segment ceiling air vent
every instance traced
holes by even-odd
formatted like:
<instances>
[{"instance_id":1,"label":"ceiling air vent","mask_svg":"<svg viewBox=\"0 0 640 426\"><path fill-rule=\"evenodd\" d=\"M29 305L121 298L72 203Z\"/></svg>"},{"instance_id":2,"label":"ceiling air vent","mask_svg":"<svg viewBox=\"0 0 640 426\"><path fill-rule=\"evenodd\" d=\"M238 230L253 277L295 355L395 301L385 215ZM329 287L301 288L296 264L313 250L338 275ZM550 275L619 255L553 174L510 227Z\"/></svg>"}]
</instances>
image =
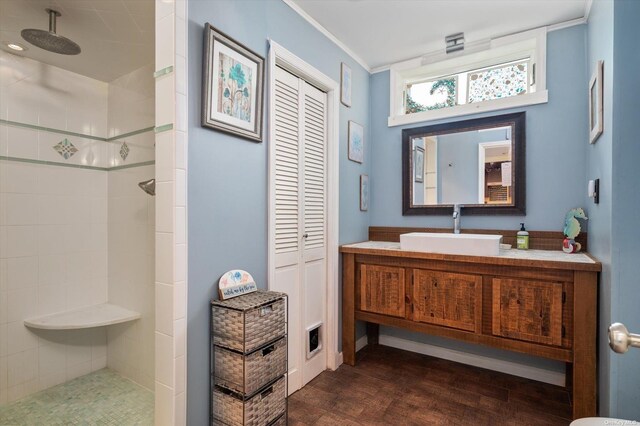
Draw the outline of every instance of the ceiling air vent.
<instances>
[{"instance_id":1,"label":"ceiling air vent","mask_svg":"<svg viewBox=\"0 0 640 426\"><path fill-rule=\"evenodd\" d=\"M446 49L447 54L463 50L464 48L464 33L459 33L453 34L445 37Z\"/></svg>"}]
</instances>

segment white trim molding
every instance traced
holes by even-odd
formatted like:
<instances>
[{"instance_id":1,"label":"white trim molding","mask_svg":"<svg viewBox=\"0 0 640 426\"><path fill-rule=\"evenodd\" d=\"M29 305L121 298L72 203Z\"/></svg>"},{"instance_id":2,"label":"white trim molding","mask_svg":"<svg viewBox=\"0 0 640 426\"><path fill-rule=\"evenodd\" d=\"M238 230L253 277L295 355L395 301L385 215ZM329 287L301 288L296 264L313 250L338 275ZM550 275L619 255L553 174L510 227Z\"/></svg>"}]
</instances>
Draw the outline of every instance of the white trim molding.
<instances>
[{"instance_id":1,"label":"white trim molding","mask_svg":"<svg viewBox=\"0 0 640 426\"><path fill-rule=\"evenodd\" d=\"M352 50L306 12L292 0L282 0L284 3L297 13L311 25L341 49L354 60L364 68L367 72L371 73L371 69L369 65Z\"/></svg>"},{"instance_id":2,"label":"white trim molding","mask_svg":"<svg viewBox=\"0 0 640 426\"><path fill-rule=\"evenodd\" d=\"M468 353L433 345L412 341L382 334L379 337L379 344L421 354L435 357L473 366L542 382L565 387L565 374L560 372L540 368L513 362Z\"/></svg>"},{"instance_id":3,"label":"white trim molding","mask_svg":"<svg viewBox=\"0 0 640 426\"><path fill-rule=\"evenodd\" d=\"M326 246L327 278L327 309L325 334L327 367L334 370L343 362L338 349L339 323L339 240L339 136L340 84L319 71L274 41L270 39L268 72L269 102L269 111L275 111L274 97L271 92L275 86L275 66L279 66L327 93L328 130L327 135L328 162L327 173L327 242ZM275 267L275 249L270 233L268 245L268 285L274 281ZM269 210L269 230L275 229L275 213ZM269 143L269 158L274 158L275 152L275 143ZM269 125L269 140L275 140L274 126ZM270 182L273 181L275 171L270 168L269 172Z\"/></svg>"},{"instance_id":4,"label":"white trim molding","mask_svg":"<svg viewBox=\"0 0 640 426\"><path fill-rule=\"evenodd\" d=\"M475 104L471 104L459 105L455 107L421 112L417 113L397 116L388 118L388 127L400 126L415 123L431 121L468 115L514 108L546 103L548 102L548 92L545 90L540 92L530 93L525 95L493 100Z\"/></svg>"},{"instance_id":5,"label":"white trim molding","mask_svg":"<svg viewBox=\"0 0 640 426\"><path fill-rule=\"evenodd\" d=\"M368 345L368 337L366 334L360 338L356 340L356 346L355 344L356 352L357 352L364 348L364 347Z\"/></svg>"}]
</instances>

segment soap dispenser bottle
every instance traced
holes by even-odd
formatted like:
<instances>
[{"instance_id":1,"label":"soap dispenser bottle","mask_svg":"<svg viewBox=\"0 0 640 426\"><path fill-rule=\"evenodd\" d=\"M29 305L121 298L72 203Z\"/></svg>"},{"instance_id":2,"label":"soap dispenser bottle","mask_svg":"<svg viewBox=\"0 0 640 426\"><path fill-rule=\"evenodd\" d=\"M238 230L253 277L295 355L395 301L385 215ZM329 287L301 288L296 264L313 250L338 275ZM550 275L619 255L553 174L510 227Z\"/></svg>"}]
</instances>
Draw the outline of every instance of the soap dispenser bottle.
<instances>
[{"instance_id":1,"label":"soap dispenser bottle","mask_svg":"<svg viewBox=\"0 0 640 426\"><path fill-rule=\"evenodd\" d=\"M517 249L525 249L525 250L529 248L529 234L526 230L524 224L525 223L521 223L521 229L517 233L516 244L517 242Z\"/></svg>"}]
</instances>

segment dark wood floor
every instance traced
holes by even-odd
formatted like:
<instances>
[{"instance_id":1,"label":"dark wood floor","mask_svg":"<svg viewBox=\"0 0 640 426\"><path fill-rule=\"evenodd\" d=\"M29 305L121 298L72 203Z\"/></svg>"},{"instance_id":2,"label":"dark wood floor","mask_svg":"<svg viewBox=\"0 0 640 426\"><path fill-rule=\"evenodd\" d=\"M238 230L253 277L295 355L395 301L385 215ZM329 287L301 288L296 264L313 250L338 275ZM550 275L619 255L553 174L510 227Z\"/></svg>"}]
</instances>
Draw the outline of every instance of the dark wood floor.
<instances>
[{"instance_id":1,"label":"dark wood floor","mask_svg":"<svg viewBox=\"0 0 640 426\"><path fill-rule=\"evenodd\" d=\"M563 388L517 377L383 346L366 346L359 353L356 367L341 365L338 370L324 372L289 398L289 425L511 425L569 425L571 410L569 394Z\"/></svg>"}]
</instances>

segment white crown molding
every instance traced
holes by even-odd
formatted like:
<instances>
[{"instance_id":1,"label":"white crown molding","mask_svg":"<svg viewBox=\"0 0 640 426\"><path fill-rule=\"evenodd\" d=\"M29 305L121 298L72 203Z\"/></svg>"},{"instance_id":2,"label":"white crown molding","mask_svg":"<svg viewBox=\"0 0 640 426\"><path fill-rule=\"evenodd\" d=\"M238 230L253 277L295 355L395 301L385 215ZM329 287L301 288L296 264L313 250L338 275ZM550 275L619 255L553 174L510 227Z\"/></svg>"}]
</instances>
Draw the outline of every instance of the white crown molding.
<instances>
[{"instance_id":1,"label":"white crown molding","mask_svg":"<svg viewBox=\"0 0 640 426\"><path fill-rule=\"evenodd\" d=\"M371 69L369 65L346 45L336 37L317 21L308 14L293 1L295 0L282 0L284 3L297 13L317 30L324 35L364 68L367 72L371 73Z\"/></svg>"},{"instance_id":2,"label":"white crown molding","mask_svg":"<svg viewBox=\"0 0 640 426\"><path fill-rule=\"evenodd\" d=\"M554 24L547 26L547 31L550 32L559 30L579 25L585 24L587 21L587 17L580 17L582 18L577 18L575 19Z\"/></svg>"},{"instance_id":3,"label":"white crown molding","mask_svg":"<svg viewBox=\"0 0 640 426\"><path fill-rule=\"evenodd\" d=\"M586 22L589 18L591 9L593 4L593 0L587 0L585 4L585 7L584 18Z\"/></svg>"}]
</instances>

